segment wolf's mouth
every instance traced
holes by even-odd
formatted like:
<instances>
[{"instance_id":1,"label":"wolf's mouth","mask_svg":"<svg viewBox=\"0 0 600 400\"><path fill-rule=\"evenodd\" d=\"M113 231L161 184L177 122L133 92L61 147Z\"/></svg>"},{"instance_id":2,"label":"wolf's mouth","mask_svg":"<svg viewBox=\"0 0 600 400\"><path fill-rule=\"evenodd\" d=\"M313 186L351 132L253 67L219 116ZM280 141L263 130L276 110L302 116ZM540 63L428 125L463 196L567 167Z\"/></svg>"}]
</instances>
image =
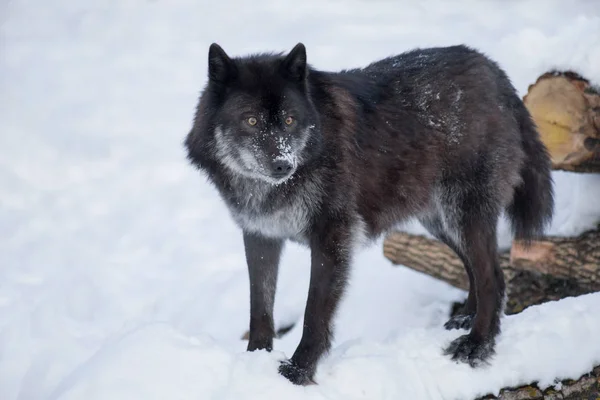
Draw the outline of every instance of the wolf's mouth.
<instances>
[{"instance_id":1,"label":"wolf's mouth","mask_svg":"<svg viewBox=\"0 0 600 400\"><path fill-rule=\"evenodd\" d=\"M275 185L279 185L285 182L291 178L292 178L294 174L296 171L296 167L293 167L293 168L284 174L269 174L262 171L258 173L262 176L259 178L271 184Z\"/></svg>"},{"instance_id":2,"label":"wolf's mouth","mask_svg":"<svg viewBox=\"0 0 600 400\"><path fill-rule=\"evenodd\" d=\"M273 173L268 169L258 165L254 165L250 166L241 164L237 169L238 173L246 177L274 185L279 185L285 182L294 176L297 169L295 165L290 169L288 169L284 172Z\"/></svg>"}]
</instances>

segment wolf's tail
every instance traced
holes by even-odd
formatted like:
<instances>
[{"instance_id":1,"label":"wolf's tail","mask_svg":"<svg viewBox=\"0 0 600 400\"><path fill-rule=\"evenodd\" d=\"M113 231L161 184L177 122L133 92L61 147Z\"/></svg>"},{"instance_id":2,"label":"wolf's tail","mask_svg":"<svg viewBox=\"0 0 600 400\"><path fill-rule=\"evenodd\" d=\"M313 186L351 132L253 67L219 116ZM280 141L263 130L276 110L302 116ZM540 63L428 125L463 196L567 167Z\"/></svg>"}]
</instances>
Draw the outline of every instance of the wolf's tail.
<instances>
[{"instance_id":1,"label":"wolf's tail","mask_svg":"<svg viewBox=\"0 0 600 400\"><path fill-rule=\"evenodd\" d=\"M511 104L520 127L523 149L526 155L524 164L521 170L522 183L515 190L513 199L506 210L511 221L514 237L527 243L533 239L542 235L546 226L551 222L554 209L554 198L553 181L551 175L551 161L547 149L540 139L538 132L529 112L519 98L514 96Z\"/></svg>"}]
</instances>

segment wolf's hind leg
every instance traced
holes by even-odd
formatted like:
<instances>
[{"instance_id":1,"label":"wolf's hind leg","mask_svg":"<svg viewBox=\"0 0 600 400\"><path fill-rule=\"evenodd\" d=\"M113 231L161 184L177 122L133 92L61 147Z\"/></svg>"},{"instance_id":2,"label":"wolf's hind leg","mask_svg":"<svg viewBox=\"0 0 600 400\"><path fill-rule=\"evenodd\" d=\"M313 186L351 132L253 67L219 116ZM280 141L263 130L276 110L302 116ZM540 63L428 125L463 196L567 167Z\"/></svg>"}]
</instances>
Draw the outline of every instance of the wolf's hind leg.
<instances>
[{"instance_id":1,"label":"wolf's hind leg","mask_svg":"<svg viewBox=\"0 0 600 400\"><path fill-rule=\"evenodd\" d=\"M484 215L471 210L462 217L462 235L464 239L464 247L463 251L466 263L472 267L472 286L476 299L476 313L471 322L471 332L456 339L445 349L445 353L451 356L453 360L464 362L474 367L487 362L494 353L495 338L500 331L500 316L505 287L503 275L498 263L496 232L497 215Z\"/></svg>"},{"instance_id":2,"label":"wolf's hind leg","mask_svg":"<svg viewBox=\"0 0 600 400\"><path fill-rule=\"evenodd\" d=\"M477 298L475 292L475 285L471 266L467 264L466 260L461 257L461 259L465 264L465 268L469 277L469 293L466 302L460 310L454 315L450 317L443 327L448 330L459 329L464 329L468 330L471 329L477 309Z\"/></svg>"},{"instance_id":3,"label":"wolf's hind leg","mask_svg":"<svg viewBox=\"0 0 600 400\"><path fill-rule=\"evenodd\" d=\"M458 238L452 239L453 235L448 234L444 231L447 229L442 221L443 216L438 215L419 219L423 225L430 233L449 247L459 256L465 267L469 280L469 289L467 301L460 311L453 315L449 319L444 325L447 330L458 329L470 329L477 310L477 298L475 292L475 286L472 268L469 261L464 255L462 250L463 245Z\"/></svg>"}]
</instances>

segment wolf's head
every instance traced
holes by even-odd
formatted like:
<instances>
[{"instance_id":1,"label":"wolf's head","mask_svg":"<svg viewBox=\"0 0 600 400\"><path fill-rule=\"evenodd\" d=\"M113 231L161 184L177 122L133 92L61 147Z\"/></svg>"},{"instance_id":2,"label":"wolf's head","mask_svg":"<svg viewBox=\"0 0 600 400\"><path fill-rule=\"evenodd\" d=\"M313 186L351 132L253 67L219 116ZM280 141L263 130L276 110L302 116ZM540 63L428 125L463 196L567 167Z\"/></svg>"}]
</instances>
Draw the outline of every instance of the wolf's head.
<instances>
[{"instance_id":1,"label":"wolf's head","mask_svg":"<svg viewBox=\"0 0 600 400\"><path fill-rule=\"evenodd\" d=\"M283 182L293 175L300 164L306 160L310 140L318 124L318 117L309 95L308 72L305 47L300 42L288 55L257 55L241 58L230 58L218 44L211 44L209 51L209 80L206 90L212 98L209 128L213 130L216 159L235 173L276 184Z\"/></svg>"}]
</instances>

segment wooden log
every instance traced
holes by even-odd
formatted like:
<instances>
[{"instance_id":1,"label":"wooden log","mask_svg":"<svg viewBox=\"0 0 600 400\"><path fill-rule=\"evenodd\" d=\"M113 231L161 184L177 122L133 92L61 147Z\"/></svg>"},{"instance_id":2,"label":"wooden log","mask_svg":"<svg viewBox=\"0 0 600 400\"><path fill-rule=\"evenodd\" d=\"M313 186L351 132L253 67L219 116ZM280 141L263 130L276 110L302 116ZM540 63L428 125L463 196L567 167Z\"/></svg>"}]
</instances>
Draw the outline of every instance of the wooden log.
<instances>
[{"instance_id":1,"label":"wooden log","mask_svg":"<svg viewBox=\"0 0 600 400\"><path fill-rule=\"evenodd\" d=\"M556 71L551 71L540 76L535 83L529 86L528 91L523 100L538 127L542 139L551 154L553 169L579 172L600 172L600 90L583 77L571 71L562 72Z\"/></svg>"},{"instance_id":2,"label":"wooden log","mask_svg":"<svg viewBox=\"0 0 600 400\"><path fill-rule=\"evenodd\" d=\"M532 242L530 246L526 247L521 243L515 241L509 254L500 254L500 260L501 267L509 277L515 274L519 270L527 270L543 275L550 275L557 279L573 281L583 288L592 291L600 290L600 225L597 229L586 232L577 237L570 238L560 237L547 237L542 240ZM399 232L392 232L384 241L384 255L395 264L400 264L445 281L454 286L464 290L468 289L468 279L465 273L463 264L453 251L440 241L422 236Z\"/></svg>"},{"instance_id":3,"label":"wooden log","mask_svg":"<svg viewBox=\"0 0 600 400\"><path fill-rule=\"evenodd\" d=\"M468 290L469 284L467 275L465 273L463 264L461 261L451 249L439 241L430 239L424 236L410 234L399 232L393 232L384 240L384 255L395 264L403 265L436 278L447 282L453 286L464 290Z\"/></svg>"},{"instance_id":4,"label":"wooden log","mask_svg":"<svg viewBox=\"0 0 600 400\"><path fill-rule=\"evenodd\" d=\"M469 283L463 263L451 249L440 241L423 236L410 234L401 232L393 232L388 235L384 242L384 256L395 264L403 265L436 278L444 281L456 287L468 291ZM509 263L509 258L508 254L501 254L500 259L501 267L506 275L511 276L515 273Z\"/></svg>"},{"instance_id":5,"label":"wooden log","mask_svg":"<svg viewBox=\"0 0 600 400\"><path fill-rule=\"evenodd\" d=\"M518 313L529 306L570 296L574 296L600 290L600 226L597 230L587 232L576 238L548 238L541 242L533 242L531 247L527 250L521 246L516 250L500 254L500 264L506 280L508 301L506 310L507 314ZM460 289L468 290L469 283L463 264L453 251L440 241L422 236L399 232L393 232L384 240L384 256L395 264L400 264L446 282ZM514 263L511 263L511 252Z\"/></svg>"},{"instance_id":6,"label":"wooden log","mask_svg":"<svg viewBox=\"0 0 600 400\"><path fill-rule=\"evenodd\" d=\"M513 244L510 254L510 262L513 267L547 274L559 279L569 279L576 280L580 286L592 290L600 290L600 228L586 232L576 238L548 237L542 240L534 241L528 248L516 240Z\"/></svg>"}]
</instances>

